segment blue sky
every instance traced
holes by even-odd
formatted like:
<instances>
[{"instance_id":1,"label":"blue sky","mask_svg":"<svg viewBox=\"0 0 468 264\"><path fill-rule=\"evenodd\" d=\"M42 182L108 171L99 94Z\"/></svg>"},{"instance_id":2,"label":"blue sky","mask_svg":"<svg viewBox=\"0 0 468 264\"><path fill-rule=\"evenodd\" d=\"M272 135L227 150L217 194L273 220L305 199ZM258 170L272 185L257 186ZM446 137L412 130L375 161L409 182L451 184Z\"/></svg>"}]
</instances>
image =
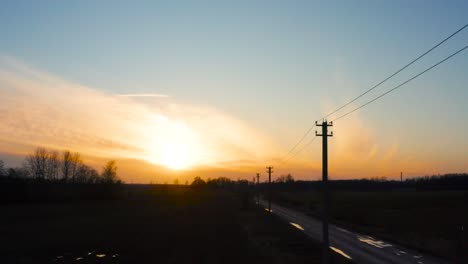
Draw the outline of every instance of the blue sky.
<instances>
[{"instance_id":1,"label":"blue sky","mask_svg":"<svg viewBox=\"0 0 468 264\"><path fill-rule=\"evenodd\" d=\"M168 95L182 103L212 106L238 118L272 136L284 152L300 138L314 120L375 84L468 22L467 16L468 2L464 1L4 1L0 9L0 54L12 57L65 79L113 94L140 93L156 93ZM334 128L337 134L345 134L356 119L372 134L368 140L378 142L385 150L397 141L401 155L415 155L422 160L444 160L433 170L465 170L468 126L466 122L468 107L465 101L468 96L467 82L468 56L465 52L426 75L370 106ZM468 29L413 67L374 93L369 98L403 81L454 51L468 44ZM424 153L415 153L416 148Z\"/></svg>"}]
</instances>

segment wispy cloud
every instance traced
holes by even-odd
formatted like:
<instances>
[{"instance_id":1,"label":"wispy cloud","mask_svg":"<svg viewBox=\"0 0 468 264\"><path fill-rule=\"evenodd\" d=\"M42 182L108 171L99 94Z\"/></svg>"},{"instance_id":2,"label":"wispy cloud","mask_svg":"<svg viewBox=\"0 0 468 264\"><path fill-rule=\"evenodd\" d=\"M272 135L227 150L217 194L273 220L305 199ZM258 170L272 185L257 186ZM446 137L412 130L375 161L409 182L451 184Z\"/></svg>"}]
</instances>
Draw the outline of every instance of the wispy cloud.
<instances>
[{"instance_id":1,"label":"wispy cloud","mask_svg":"<svg viewBox=\"0 0 468 264\"><path fill-rule=\"evenodd\" d=\"M85 155L95 157L139 160L159 164L170 155L180 158L186 158L189 165L205 167L217 167L225 161L243 159L263 161L271 154L272 144L266 136L234 117L208 106L181 104L173 100L159 100L149 105L121 97L166 97L158 94L130 94L117 96L61 79L51 74L46 73L10 58L0 58L0 151L19 154L28 152L37 146L78 151ZM180 157L172 150L183 147L187 157Z\"/></svg>"},{"instance_id":2,"label":"wispy cloud","mask_svg":"<svg viewBox=\"0 0 468 264\"><path fill-rule=\"evenodd\" d=\"M124 97L151 97L164 98L168 98L171 96L163 94L147 93L135 93L133 94L117 94L117 96Z\"/></svg>"}]
</instances>

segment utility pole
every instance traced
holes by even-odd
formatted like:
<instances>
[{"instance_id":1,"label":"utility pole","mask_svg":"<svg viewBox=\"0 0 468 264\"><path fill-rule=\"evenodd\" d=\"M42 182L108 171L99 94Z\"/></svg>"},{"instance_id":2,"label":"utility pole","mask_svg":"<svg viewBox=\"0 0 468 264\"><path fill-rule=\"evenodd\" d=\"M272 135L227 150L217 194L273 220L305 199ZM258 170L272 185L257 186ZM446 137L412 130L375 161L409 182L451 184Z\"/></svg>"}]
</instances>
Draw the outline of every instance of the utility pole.
<instances>
[{"instance_id":1,"label":"utility pole","mask_svg":"<svg viewBox=\"0 0 468 264\"><path fill-rule=\"evenodd\" d=\"M322 127L322 134L318 134L316 130L316 136L322 136L322 151L323 149L322 157L322 174L323 196L323 214L322 218L323 228L322 233L323 231L323 259L322 263L327 264L329 263L329 241L328 226L329 218L328 214L329 206L330 201L329 201L328 178L328 137L334 136L332 131L331 134L328 134L328 126L334 126L332 122L328 123L325 119L321 125L316 122L316 126Z\"/></svg>"},{"instance_id":2,"label":"utility pole","mask_svg":"<svg viewBox=\"0 0 468 264\"><path fill-rule=\"evenodd\" d=\"M402 172L400 173L401 183L403 182L403 177Z\"/></svg>"},{"instance_id":3,"label":"utility pole","mask_svg":"<svg viewBox=\"0 0 468 264\"><path fill-rule=\"evenodd\" d=\"M272 166L268 166L267 168L267 172L269 176L268 193L268 211L271 213L272 212L271 207L271 195L272 197L271 188L271 174L273 171L272 172L273 167Z\"/></svg>"},{"instance_id":4,"label":"utility pole","mask_svg":"<svg viewBox=\"0 0 468 264\"><path fill-rule=\"evenodd\" d=\"M256 186L257 184L257 194L256 192L257 196L257 205L261 204L259 202L260 191L259 188L259 181L260 173L256 173L257 182Z\"/></svg>"}]
</instances>

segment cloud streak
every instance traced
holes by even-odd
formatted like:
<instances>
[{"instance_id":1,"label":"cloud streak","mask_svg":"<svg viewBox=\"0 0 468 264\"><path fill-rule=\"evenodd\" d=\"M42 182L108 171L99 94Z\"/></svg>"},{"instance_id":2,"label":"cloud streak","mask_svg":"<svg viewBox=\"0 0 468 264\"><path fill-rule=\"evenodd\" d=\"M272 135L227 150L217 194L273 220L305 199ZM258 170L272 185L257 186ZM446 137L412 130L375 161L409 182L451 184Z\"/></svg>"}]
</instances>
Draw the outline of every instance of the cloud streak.
<instances>
[{"instance_id":1,"label":"cloud streak","mask_svg":"<svg viewBox=\"0 0 468 264\"><path fill-rule=\"evenodd\" d=\"M168 98L171 96L163 94L145 93L135 93L133 94L119 94L116 96L125 97L151 97L164 98Z\"/></svg>"}]
</instances>

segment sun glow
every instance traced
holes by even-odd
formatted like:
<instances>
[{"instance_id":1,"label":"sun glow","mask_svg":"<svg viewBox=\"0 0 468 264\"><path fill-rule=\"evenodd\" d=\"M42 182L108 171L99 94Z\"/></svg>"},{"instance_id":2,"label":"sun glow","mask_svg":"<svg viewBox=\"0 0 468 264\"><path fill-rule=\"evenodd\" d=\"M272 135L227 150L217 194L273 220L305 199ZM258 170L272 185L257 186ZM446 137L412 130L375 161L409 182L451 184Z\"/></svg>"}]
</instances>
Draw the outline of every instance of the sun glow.
<instances>
[{"instance_id":1,"label":"sun glow","mask_svg":"<svg viewBox=\"0 0 468 264\"><path fill-rule=\"evenodd\" d=\"M201 163L201 154L203 150L200 141L195 132L184 123L175 121L165 118L158 117L153 121L155 121L154 125L150 131L154 131L152 132L148 141L146 155L147 155L145 159L152 163L162 165L170 169L177 170L181 170L188 169Z\"/></svg>"},{"instance_id":2,"label":"sun glow","mask_svg":"<svg viewBox=\"0 0 468 264\"><path fill-rule=\"evenodd\" d=\"M191 162L190 157L189 151L187 148L187 146L181 143L170 143L163 147L161 151L161 157L159 163L171 169L179 170L188 168Z\"/></svg>"}]
</instances>

